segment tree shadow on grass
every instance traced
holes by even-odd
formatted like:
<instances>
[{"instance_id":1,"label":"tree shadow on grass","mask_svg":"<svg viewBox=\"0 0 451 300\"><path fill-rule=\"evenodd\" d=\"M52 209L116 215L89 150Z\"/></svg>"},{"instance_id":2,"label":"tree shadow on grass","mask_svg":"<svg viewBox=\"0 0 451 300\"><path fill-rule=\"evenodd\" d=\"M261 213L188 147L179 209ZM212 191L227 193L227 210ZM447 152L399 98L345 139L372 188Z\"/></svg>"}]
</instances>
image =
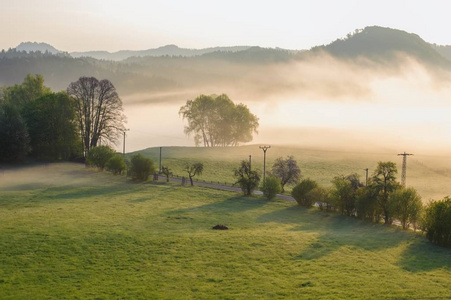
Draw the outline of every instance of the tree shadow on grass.
<instances>
[{"instance_id":1,"label":"tree shadow on grass","mask_svg":"<svg viewBox=\"0 0 451 300\"><path fill-rule=\"evenodd\" d=\"M372 223L341 215L334 213L321 211L294 206L286 209L263 215L259 218L258 222L277 222L294 226L287 230L294 231L300 231L312 234L312 241L297 257L297 259L306 260L310 260L319 259L335 251L344 246L360 248L369 251L376 251L395 247L412 239L412 234L395 227Z\"/></svg>"},{"instance_id":2,"label":"tree shadow on grass","mask_svg":"<svg viewBox=\"0 0 451 300\"><path fill-rule=\"evenodd\" d=\"M199 213L209 213L211 212L215 214L226 214L243 212L259 208L269 203L269 200L261 198L255 198L239 196L231 197L219 202L215 202L206 204L200 206L192 207L184 209L173 210L166 213L172 215L176 214Z\"/></svg>"},{"instance_id":3,"label":"tree shadow on grass","mask_svg":"<svg viewBox=\"0 0 451 300\"><path fill-rule=\"evenodd\" d=\"M421 236L417 236L412 244L409 245L402 255L398 265L407 271L415 273L416 272L423 272L442 268L451 271L451 249L444 248L433 244Z\"/></svg>"},{"instance_id":4,"label":"tree shadow on grass","mask_svg":"<svg viewBox=\"0 0 451 300\"><path fill-rule=\"evenodd\" d=\"M120 184L118 185L92 186L86 187L79 187L73 188L65 186L51 187L46 189L47 199L52 200L74 200L100 196L109 196L107 197L119 196L127 194L131 192L136 192L136 189L131 190L126 184Z\"/></svg>"}]
</instances>

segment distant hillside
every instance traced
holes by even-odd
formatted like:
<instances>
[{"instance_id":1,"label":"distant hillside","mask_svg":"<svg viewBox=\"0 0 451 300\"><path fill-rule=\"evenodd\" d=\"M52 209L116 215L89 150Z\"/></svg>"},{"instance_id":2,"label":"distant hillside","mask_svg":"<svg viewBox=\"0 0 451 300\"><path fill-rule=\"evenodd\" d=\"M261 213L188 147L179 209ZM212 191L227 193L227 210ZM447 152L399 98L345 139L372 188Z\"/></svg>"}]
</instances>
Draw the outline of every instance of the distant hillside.
<instances>
[{"instance_id":1,"label":"distant hillside","mask_svg":"<svg viewBox=\"0 0 451 300\"><path fill-rule=\"evenodd\" d=\"M451 46L449 45L439 45L431 44L432 48L434 49L441 55L447 59L451 61Z\"/></svg>"},{"instance_id":2,"label":"distant hillside","mask_svg":"<svg viewBox=\"0 0 451 300\"><path fill-rule=\"evenodd\" d=\"M347 36L345 39L338 39L332 43L326 46L317 47L311 50L317 50L321 49L337 57L348 58L365 57L377 60L391 60L396 59L396 54L400 53L404 53L414 57L424 62L442 66L451 66L451 62L446 59L435 50L430 44L426 42L417 35L400 30L375 26L371 26Z\"/></svg>"},{"instance_id":3,"label":"distant hillside","mask_svg":"<svg viewBox=\"0 0 451 300\"><path fill-rule=\"evenodd\" d=\"M119 61L132 57L159 56L179 56L188 57L199 56L207 53L218 52L237 52L245 50L251 47L249 46L219 47L199 49L192 49L180 48L175 45L169 45L161 47L155 49L141 50L136 51L128 50L124 50L112 53L105 51L74 52L70 53L71 56L76 58L81 57L90 57L98 59L108 60Z\"/></svg>"},{"instance_id":4,"label":"distant hillside","mask_svg":"<svg viewBox=\"0 0 451 300\"><path fill-rule=\"evenodd\" d=\"M21 42L15 49L18 51L24 51L28 53L32 52L36 52L38 51L43 53L48 52L52 54L57 54L63 52L59 50L58 50L52 46L46 43L28 42Z\"/></svg>"},{"instance_id":5,"label":"distant hillside","mask_svg":"<svg viewBox=\"0 0 451 300\"><path fill-rule=\"evenodd\" d=\"M18 48L0 52L0 86L7 86L22 82L27 74L43 74L46 85L57 91L64 89L81 76L93 76L101 79L108 78L116 86L120 95L133 94L143 94L132 101L162 101L179 100L200 93L234 92L248 98L280 96L280 92L289 95L295 92L304 91L307 87L318 93L324 93L332 97L343 95L348 90L355 94L365 93L366 87L351 81L343 82L340 77L331 77L323 76L324 69L322 53L326 52L340 61L351 61L370 71L379 64L384 65L384 70L397 72L400 53L413 57L432 71L444 68L451 70L451 61L446 59L451 47L435 46L425 42L417 35L398 30L373 26L356 32L325 46L315 47L307 51L296 51L277 48L269 48L242 46L199 49L185 49L172 45L141 51L120 51L115 53L101 52L88 52L73 54L83 56L75 58L46 44L30 43L22 43ZM315 74L310 68L321 68ZM292 62L298 63L294 69ZM360 56L368 60L359 60ZM319 84L323 79L326 84ZM51 50L60 52L52 54ZM369 59L371 64L366 64Z\"/></svg>"}]
</instances>

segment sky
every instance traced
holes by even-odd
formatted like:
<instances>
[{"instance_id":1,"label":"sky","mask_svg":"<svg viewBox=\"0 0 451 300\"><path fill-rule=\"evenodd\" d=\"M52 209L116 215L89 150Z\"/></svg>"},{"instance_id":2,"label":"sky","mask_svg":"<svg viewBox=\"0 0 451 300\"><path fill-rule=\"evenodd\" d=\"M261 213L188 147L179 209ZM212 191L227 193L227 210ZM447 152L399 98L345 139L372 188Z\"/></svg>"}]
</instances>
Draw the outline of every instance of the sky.
<instances>
[{"instance_id":1,"label":"sky","mask_svg":"<svg viewBox=\"0 0 451 300\"><path fill-rule=\"evenodd\" d=\"M112 52L120 50L142 50L173 44L186 48L198 48L241 45L268 47L277 47L300 50L323 44L327 44L355 30L374 25L394 28L417 34L429 42L444 45L451 45L451 36L448 31L451 26L449 15L451 2L446 0L431 0L427 1L409 0L380 0L376 1L340 0L291 1L287 0L270 1L236 0L221 1L203 0L178 1L172 0L152 0L148 1L132 0L13 0L0 0L0 49L12 48L25 41L49 43L58 49L70 52L75 51L104 50Z\"/></svg>"}]
</instances>

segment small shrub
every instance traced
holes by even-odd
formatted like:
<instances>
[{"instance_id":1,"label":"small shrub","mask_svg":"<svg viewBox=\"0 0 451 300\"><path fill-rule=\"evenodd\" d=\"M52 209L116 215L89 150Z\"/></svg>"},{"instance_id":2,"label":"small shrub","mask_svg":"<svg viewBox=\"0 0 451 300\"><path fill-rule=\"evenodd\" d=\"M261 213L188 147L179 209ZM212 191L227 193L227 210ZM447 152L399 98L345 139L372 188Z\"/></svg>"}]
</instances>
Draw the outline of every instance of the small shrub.
<instances>
[{"instance_id":1,"label":"small shrub","mask_svg":"<svg viewBox=\"0 0 451 300\"><path fill-rule=\"evenodd\" d=\"M281 189L281 184L278 178L274 177L266 177L261 187L261 191L262 191L264 196L269 200L274 199L277 194L281 192L282 188Z\"/></svg>"},{"instance_id":2,"label":"small shrub","mask_svg":"<svg viewBox=\"0 0 451 300\"><path fill-rule=\"evenodd\" d=\"M156 171L153 162L150 158L147 158L140 154L136 154L132 156L131 161L131 167L130 169L132 178L136 180L146 181L150 175L156 173Z\"/></svg>"},{"instance_id":3,"label":"small shrub","mask_svg":"<svg viewBox=\"0 0 451 300\"><path fill-rule=\"evenodd\" d=\"M98 146L90 149L86 159L86 163L91 166L94 166L98 168L103 171L105 167L108 160L114 156L115 152L111 147L107 146Z\"/></svg>"},{"instance_id":4,"label":"small shrub","mask_svg":"<svg viewBox=\"0 0 451 300\"><path fill-rule=\"evenodd\" d=\"M293 188L292 193L291 192L292 196L296 200L299 205L307 207L311 207L314 203L315 201L314 196L315 195L309 192L315 189L318 185L315 181L308 178L303 180Z\"/></svg>"},{"instance_id":5,"label":"small shrub","mask_svg":"<svg viewBox=\"0 0 451 300\"><path fill-rule=\"evenodd\" d=\"M119 175L120 174L125 170L127 169L127 165L125 164L124 159L122 155L116 154L107 161L106 165L106 169L111 172L115 175Z\"/></svg>"}]
</instances>

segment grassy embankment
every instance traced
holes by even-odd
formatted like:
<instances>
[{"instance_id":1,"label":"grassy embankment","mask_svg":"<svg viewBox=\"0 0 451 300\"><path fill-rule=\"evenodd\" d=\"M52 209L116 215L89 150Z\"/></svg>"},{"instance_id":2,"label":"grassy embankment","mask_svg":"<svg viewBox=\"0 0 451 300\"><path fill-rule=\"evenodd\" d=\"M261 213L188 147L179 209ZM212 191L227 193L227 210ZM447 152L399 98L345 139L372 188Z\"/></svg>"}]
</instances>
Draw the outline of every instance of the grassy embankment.
<instances>
[{"instance_id":1,"label":"grassy embankment","mask_svg":"<svg viewBox=\"0 0 451 300\"><path fill-rule=\"evenodd\" d=\"M383 152L374 153L302 148L282 146L274 146L267 151L267 170L270 170L276 158L291 155L296 159L301 170L303 178L311 178L323 185L330 186L334 176L356 173L360 175L361 182L365 182L365 173L364 169L369 168L369 177L376 167L378 161L391 161L396 162L398 169L398 181L401 177L402 157L392 153ZM204 163L204 173L196 178L201 180L232 184L236 181L233 175L233 170L239 166L241 160L248 160L252 154L252 167L263 171L263 151L256 145L250 146L221 148L185 147L163 147L162 154L162 164L169 167L175 174L187 176L183 170L184 164L198 161ZM448 158L417 154L408 158L407 185L416 188L426 204L429 199L439 200L446 196L451 194L451 165ZM159 163L159 148L150 148L138 152L153 159L157 168ZM292 187L288 187L288 193Z\"/></svg>"},{"instance_id":2,"label":"grassy embankment","mask_svg":"<svg viewBox=\"0 0 451 300\"><path fill-rule=\"evenodd\" d=\"M124 178L90 171L79 165L57 164L28 170L6 171L0 175L0 298L26 299L47 298L130 298L204 299L209 298L249 299L254 298L363 298L368 299L426 297L451 297L451 251L431 244L421 236L392 227L372 224L341 216L302 208L291 202L278 200L270 202L260 198L245 198L236 193L197 187L187 187L163 183L133 183ZM210 228L218 223L230 226L228 231L215 231Z\"/></svg>"}]
</instances>

